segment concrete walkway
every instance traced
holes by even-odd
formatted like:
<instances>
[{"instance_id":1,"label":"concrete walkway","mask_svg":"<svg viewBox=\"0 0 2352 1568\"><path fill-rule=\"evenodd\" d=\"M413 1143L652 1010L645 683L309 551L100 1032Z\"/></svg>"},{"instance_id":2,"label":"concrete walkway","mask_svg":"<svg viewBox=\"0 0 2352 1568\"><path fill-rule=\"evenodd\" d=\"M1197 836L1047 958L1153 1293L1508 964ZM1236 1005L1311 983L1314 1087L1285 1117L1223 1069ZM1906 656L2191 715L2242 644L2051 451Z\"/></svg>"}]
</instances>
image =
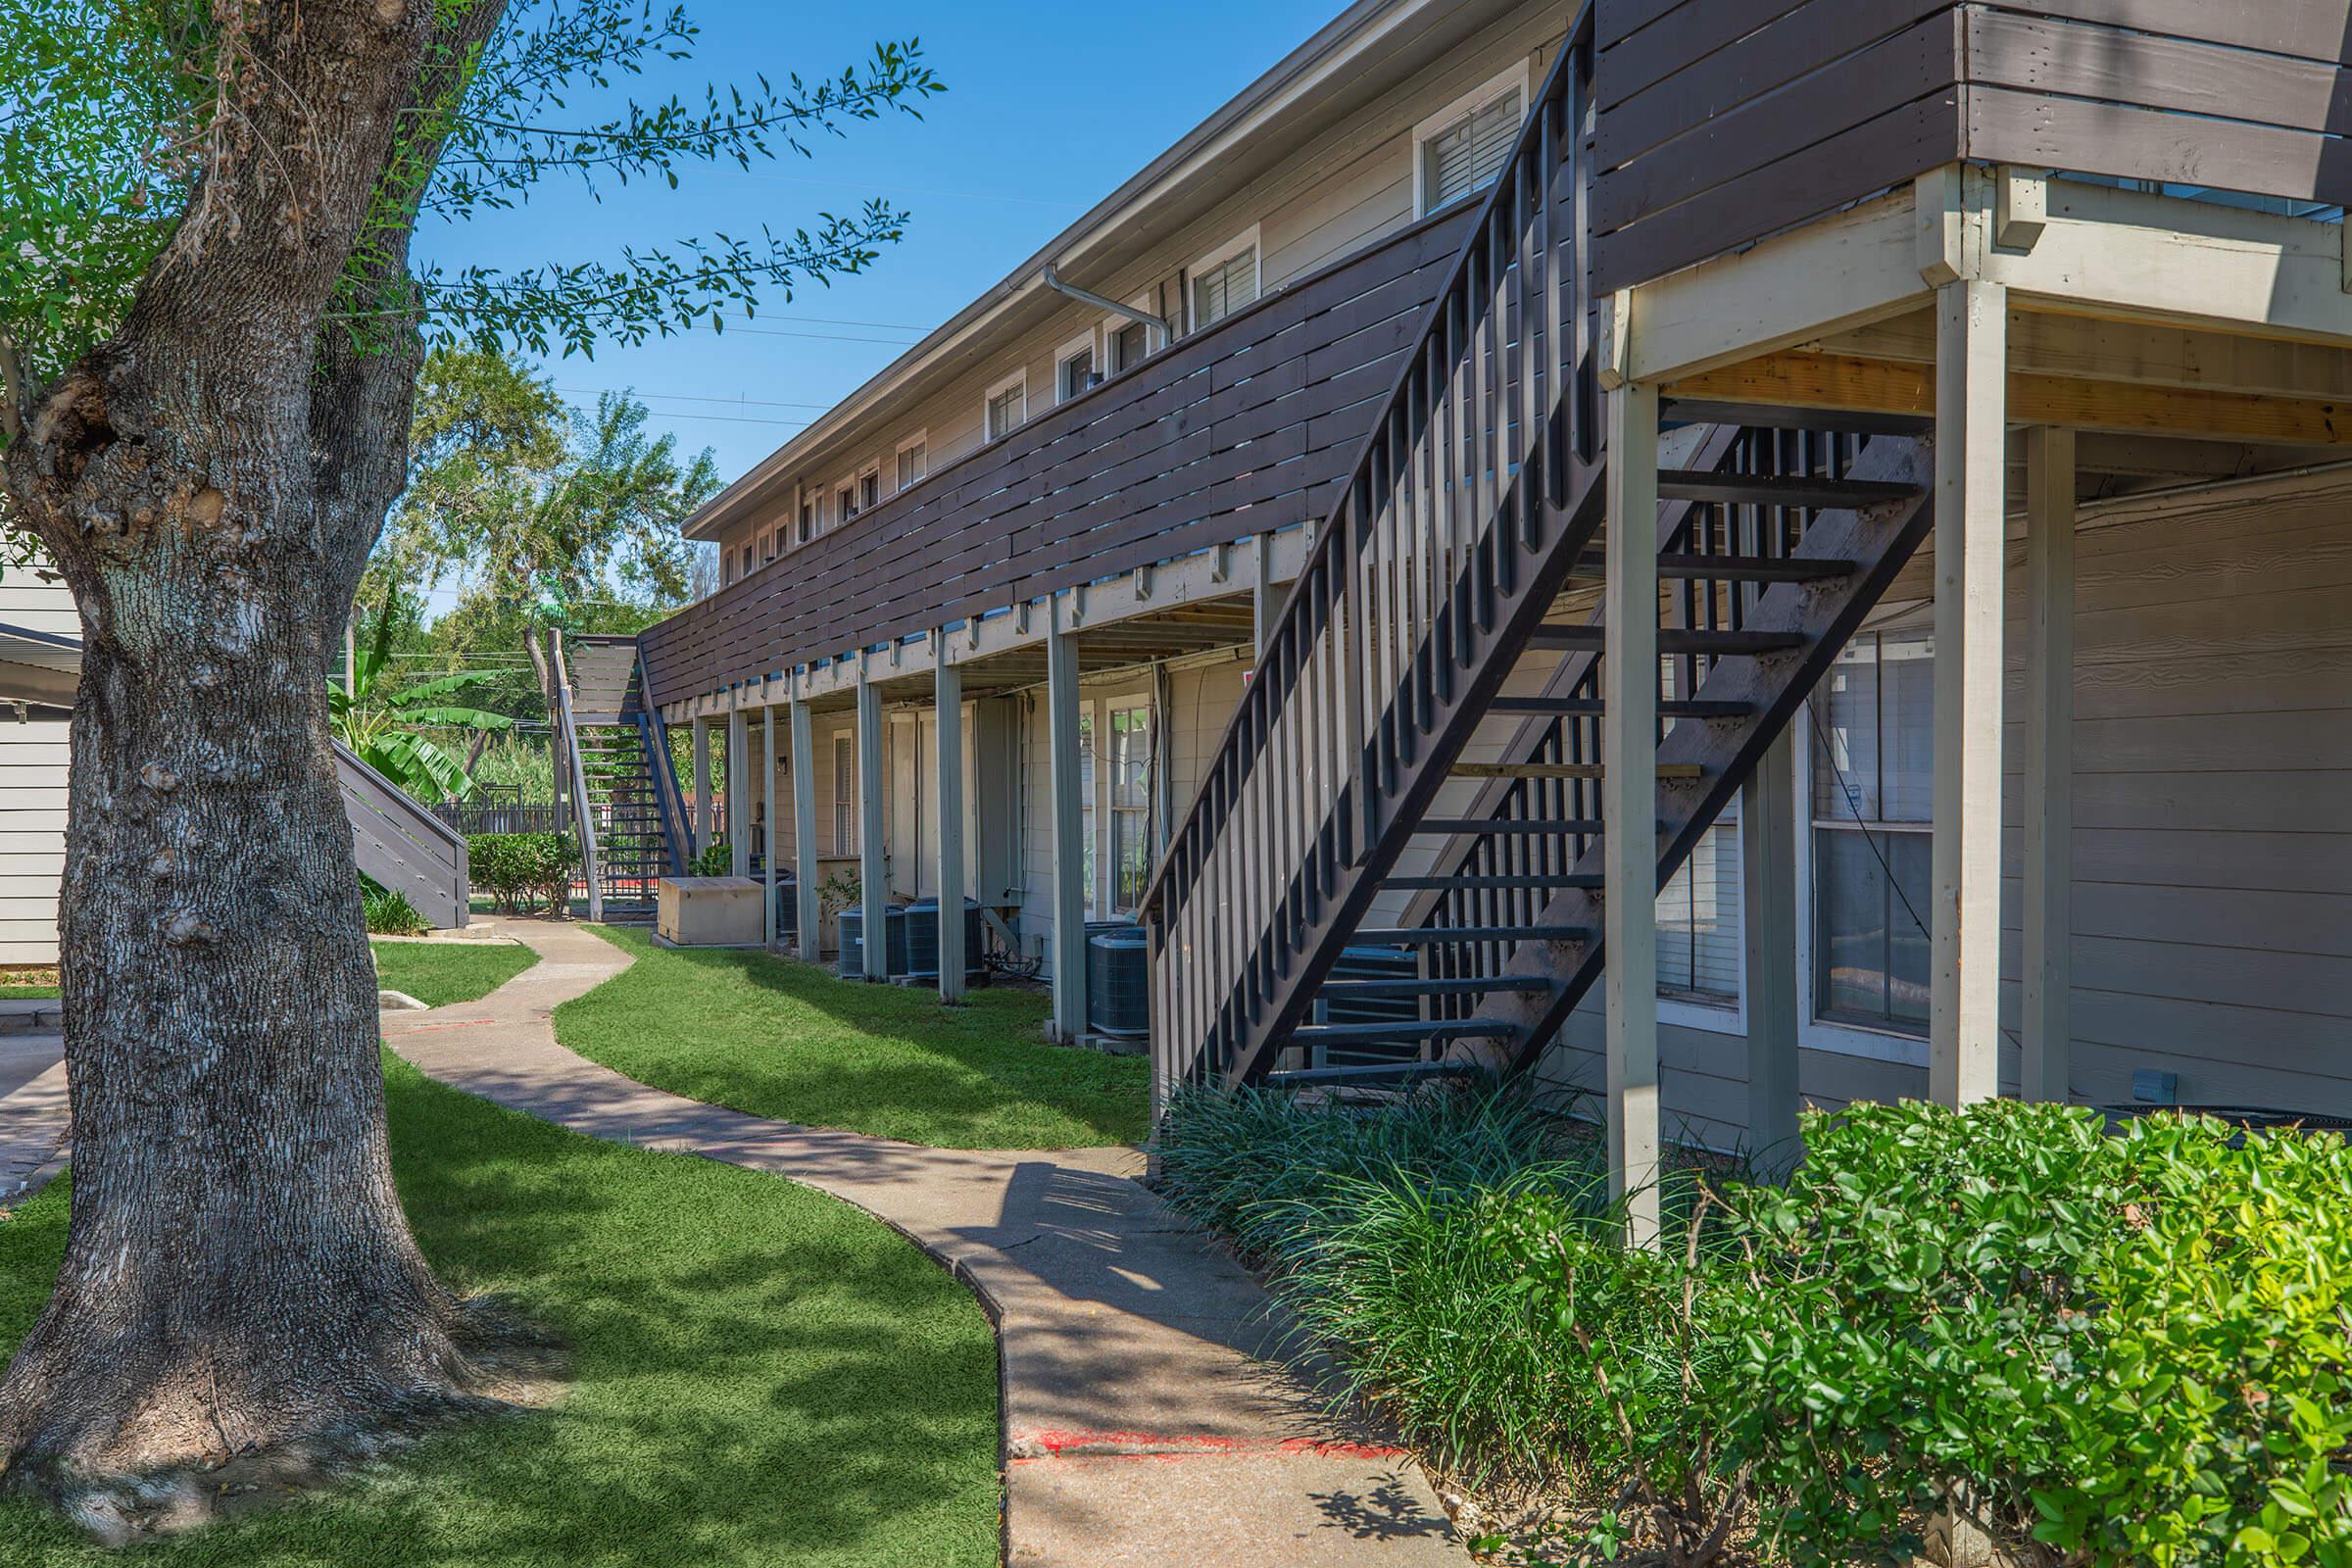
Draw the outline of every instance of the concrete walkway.
<instances>
[{"instance_id":1,"label":"concrete walkway","mask_svg":"<svg viewBox=\"0 0 2352 1568\"><path fill-rule=\"evenodd\" d=\"M0 1202L12 1200L55 1172L68 1135L70 1121L59 1004L55 1000L0 999Z\"/></svg>"},{"instance_id":2,"label":"concrete walkway","mask_svg":"<svg viewBox=\"0 0 2352 1568\"><path fill-rule=\"evenodd\" d=\"M387 1043L435 1079L592 1136L714 1158L782 1175L852 1201L899 1229L975 1290L1000 1329L1007 1455L1007 1561L1016 1568L1100 1568L1185 1564L1186 1568L1458 1565L1467 1563L1420 1473L1396 1451L1335 1427L1299 1377L1275 1358L1265 1298L1251 1278L1137 1182L1142 1157L1126 1148L1047 1152L941 1151L752 1117L653 1090L582 1058L555 1042L551 1009L628 967L628 956L578 926L517 921L501 924L540 953L542 962L479 1002L384 1018Z\"/></svg>"}]
</instances>

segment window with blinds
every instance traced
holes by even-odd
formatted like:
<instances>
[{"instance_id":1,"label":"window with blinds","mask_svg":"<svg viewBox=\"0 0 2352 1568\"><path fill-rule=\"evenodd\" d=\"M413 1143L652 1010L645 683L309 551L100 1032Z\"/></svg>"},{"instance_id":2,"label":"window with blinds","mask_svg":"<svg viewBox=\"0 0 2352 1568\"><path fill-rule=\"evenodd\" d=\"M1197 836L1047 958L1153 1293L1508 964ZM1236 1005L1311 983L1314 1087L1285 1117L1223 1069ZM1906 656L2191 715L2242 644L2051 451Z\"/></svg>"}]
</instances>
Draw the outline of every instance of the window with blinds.
<instances>
[{"instance_id":1,"label":"window with blinds","mask_svg":"<svg viewBox=\"0 0 2352 1568\"><path fill-rule=\"evenodd\" d=\"M1661 996L1734 1007L1739 1003L1743 933L1740 842L1736 808L1728 809L1702 839L1657 900L1658 987Z\"/></svg>"},{"instance_id":2,"label":"window with blinds","mask_svg":"<svg viewBox=\"0 0 2352 1568\"><path fill-rule=\"evenodd\" d=\"M1001 439L1025 420L1025 388L1017 383L1002 390L989 398L986 405L986 437L990 442Z\"/></svg>"},{"instance_id":3,"label":"window with blinds","mask_svg":"<svg viewBox=\"0 0 2352 1568\"><path fill-rule=\"evenodd\" d=\"M925 477L927 459L926 442L915 442L899 450L897 454L896 474L896 488L902 491L908 489Z\"/></svg>"},{"instance_id":4,"label":"window with blinds","mask_svg":"<svg viewBox=\"0 0 2352 1568\"><path fill-rule=\"evenodd\" d=\"M1214 265L1196 271L1192 281L1192 326L1197 331L1253 303L1257 296L1257 252L1254 244Z\"/></svg>"},{"instance_id":5,"label":"window with blinds","mask_svg":"<svg viewBox=\"0 0 2352 1568\"><path fill-rule=\"evenodd\" d=\"M1434 213L1474 193L1494 178L1508 158L1523 121L1522 92L1515 86L1425 138L1421 145L1424 213Z\"/></svg>"},{"instance_id":6,"label":"window with blinds","mask_svg":"<svg viewBox=\"0 0 2352 1568\"><path fill-rule=\"evenodd\" d=\"M840 733L833 738L832 767L834 842L836 856L845 857L859 853L856 838L856 779L852 736Z\"/></svg>"}]
</instances>

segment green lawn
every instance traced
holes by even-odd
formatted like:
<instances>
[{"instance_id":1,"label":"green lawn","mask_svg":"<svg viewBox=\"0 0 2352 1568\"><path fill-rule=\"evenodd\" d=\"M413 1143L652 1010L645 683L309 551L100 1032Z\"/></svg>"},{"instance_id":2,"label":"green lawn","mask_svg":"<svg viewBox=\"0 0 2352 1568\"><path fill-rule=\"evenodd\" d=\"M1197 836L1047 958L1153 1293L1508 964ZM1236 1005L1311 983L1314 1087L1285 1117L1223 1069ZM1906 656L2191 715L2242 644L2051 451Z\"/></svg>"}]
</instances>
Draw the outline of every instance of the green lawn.
<instances>
[{"instance_id":1,"label":"green lawn","mask_svg":"<svg viewBox=\"0 0 2352 1568\"><path fill-rule=\"evenodd\" d=\"M376 958L380 987L409 995L432 1007L477 999L535 964L538 956L525 946L503 944L463 944L370 943Z\"/></svg>"},{"instance_id":2,"label":"green lawn","mask_svg":"<svg viewBox=\"0 0 2352 1568\"><path fill-rule=\"evenodd\" d=\"M56 998L59 994L59 988L53 985L40 985L10 983L0 983L0 999L24 998L42 999Z\"/></svg>"},{"instance_id":3,"label":"green lawn","mask_svg":"<svg viewBox=\"0 0 2352 1568\"><path fill-rule=\"evenodd\" d=\"M981 1568L998 1560L998 1363L989 1325L975 1299L890 1229L837 1200L754 1171L593 1142L434 1085L387 1054L393 1150L403 1200L434 1266L464 1290L496 1292L567 1338L576 1380L556 1409L451 1434L410 1450L368 1482L123 1556L102 1553L26 1503L0 1504L0 1563L9 1568L97 1568L126 1560L162 1568L815 1568L819 1565ZM0 1223L0 1347L13 1347L37 1311L64 1247L68 1210L62 1182Z\"/></svg>"},{"instance_id":4,"label":"green lawn","mask_svg":"<svg viewBox=\"0 0 2352 1568\"><path fill-rule=\"evenodd\" d=\"M563 1044L642 1083L759 1115L945 1148L1051 1149L1137 1142L1148 1130L1148 1062L1046 1044L1040 1033L1050 1010L1043 997L1011 988L976 989L965 1007L945 1007L929 990L842 982L827 968L742 951L661 949L635 930L599 928L602 935L637 957L632 969L555 1011L556 1030Z\"/></svg>"}]
</instances>

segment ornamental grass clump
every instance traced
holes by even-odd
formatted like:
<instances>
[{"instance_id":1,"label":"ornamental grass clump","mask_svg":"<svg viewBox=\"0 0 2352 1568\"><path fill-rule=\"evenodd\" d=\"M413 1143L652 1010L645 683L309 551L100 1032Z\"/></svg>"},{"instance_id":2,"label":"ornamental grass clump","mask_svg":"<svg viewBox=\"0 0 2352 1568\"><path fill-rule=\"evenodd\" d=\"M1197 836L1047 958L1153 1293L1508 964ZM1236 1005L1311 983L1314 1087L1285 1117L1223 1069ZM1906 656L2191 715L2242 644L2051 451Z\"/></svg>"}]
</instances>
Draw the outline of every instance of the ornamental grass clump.
<instances>
[{"instance_id":1,"label":"ornamental grass clump","mask_svg":"<svg viewBox=\"0 0 2352 1568\"><path fill-rule=\"evenodd\" d=\"M1623 1416L1593 1374L1598 1358L1628 1353L1651 1367L1680 1366L1682 1334L1667 1308L1682 1300L1681 1264L1622 1249L1595 1130L1544 1109L1511 1088L1431 1087L1371 1107L1302 1102L1279 1091L1180 1092L1155 1141L1162 1188L1177 1206L1218 1230L1266 1268L1290 1319L1333 1357L1343 1400L1376 1409L1438 1476L1459 1520L1474 1533L1521 1525L1562 1494L1611 1494L1624 1467ZM1688 1172L1673 1178L1669 1208L1687 1215L1699 1189ZM1644 1407L1642 1442L1670 1449L1677 1444ZM1555 1273L1559 1258L1574 1256L1574 1282ZM1584 1306L1566 1311L1559 1286Z\"/></svg>"}]
</instances>

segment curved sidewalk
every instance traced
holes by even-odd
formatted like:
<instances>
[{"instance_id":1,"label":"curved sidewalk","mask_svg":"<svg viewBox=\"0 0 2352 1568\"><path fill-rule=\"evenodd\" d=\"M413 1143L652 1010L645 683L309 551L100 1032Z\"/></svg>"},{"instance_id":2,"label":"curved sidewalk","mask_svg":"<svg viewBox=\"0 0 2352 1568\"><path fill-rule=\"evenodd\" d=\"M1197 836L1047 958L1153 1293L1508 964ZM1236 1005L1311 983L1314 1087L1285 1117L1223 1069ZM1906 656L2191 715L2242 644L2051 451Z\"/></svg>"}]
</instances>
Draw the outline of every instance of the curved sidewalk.
<instances>
[{"instance_id":1,"label":"curved sidewalk","mask_svg":"<svg viewBox=\"0 0 2352 1568\"><path fill-rule=\"evenodd\" d=\"M653 1090L568 1052L554 1040L552 1009L629 966L627 955L576 925L504 922L542 961L481 1001L383 1019L386 1042L430 1077L589 1135L763 1169L840 1197L893 1225L970 1285L995 1320L1001 1344L1007 1479L1006 1560L1016 1568L1104 1568L1184 1563L1189 1568L1465 1564L1421 1473L1396 1452L1335 1428L1302 1381L1276 1357L1266 1299L1252 1279L1135 1180L1143 1161L1132 1149L983 1152L936 1150L754 1117Z\"/></svg>"}]
</instances>

